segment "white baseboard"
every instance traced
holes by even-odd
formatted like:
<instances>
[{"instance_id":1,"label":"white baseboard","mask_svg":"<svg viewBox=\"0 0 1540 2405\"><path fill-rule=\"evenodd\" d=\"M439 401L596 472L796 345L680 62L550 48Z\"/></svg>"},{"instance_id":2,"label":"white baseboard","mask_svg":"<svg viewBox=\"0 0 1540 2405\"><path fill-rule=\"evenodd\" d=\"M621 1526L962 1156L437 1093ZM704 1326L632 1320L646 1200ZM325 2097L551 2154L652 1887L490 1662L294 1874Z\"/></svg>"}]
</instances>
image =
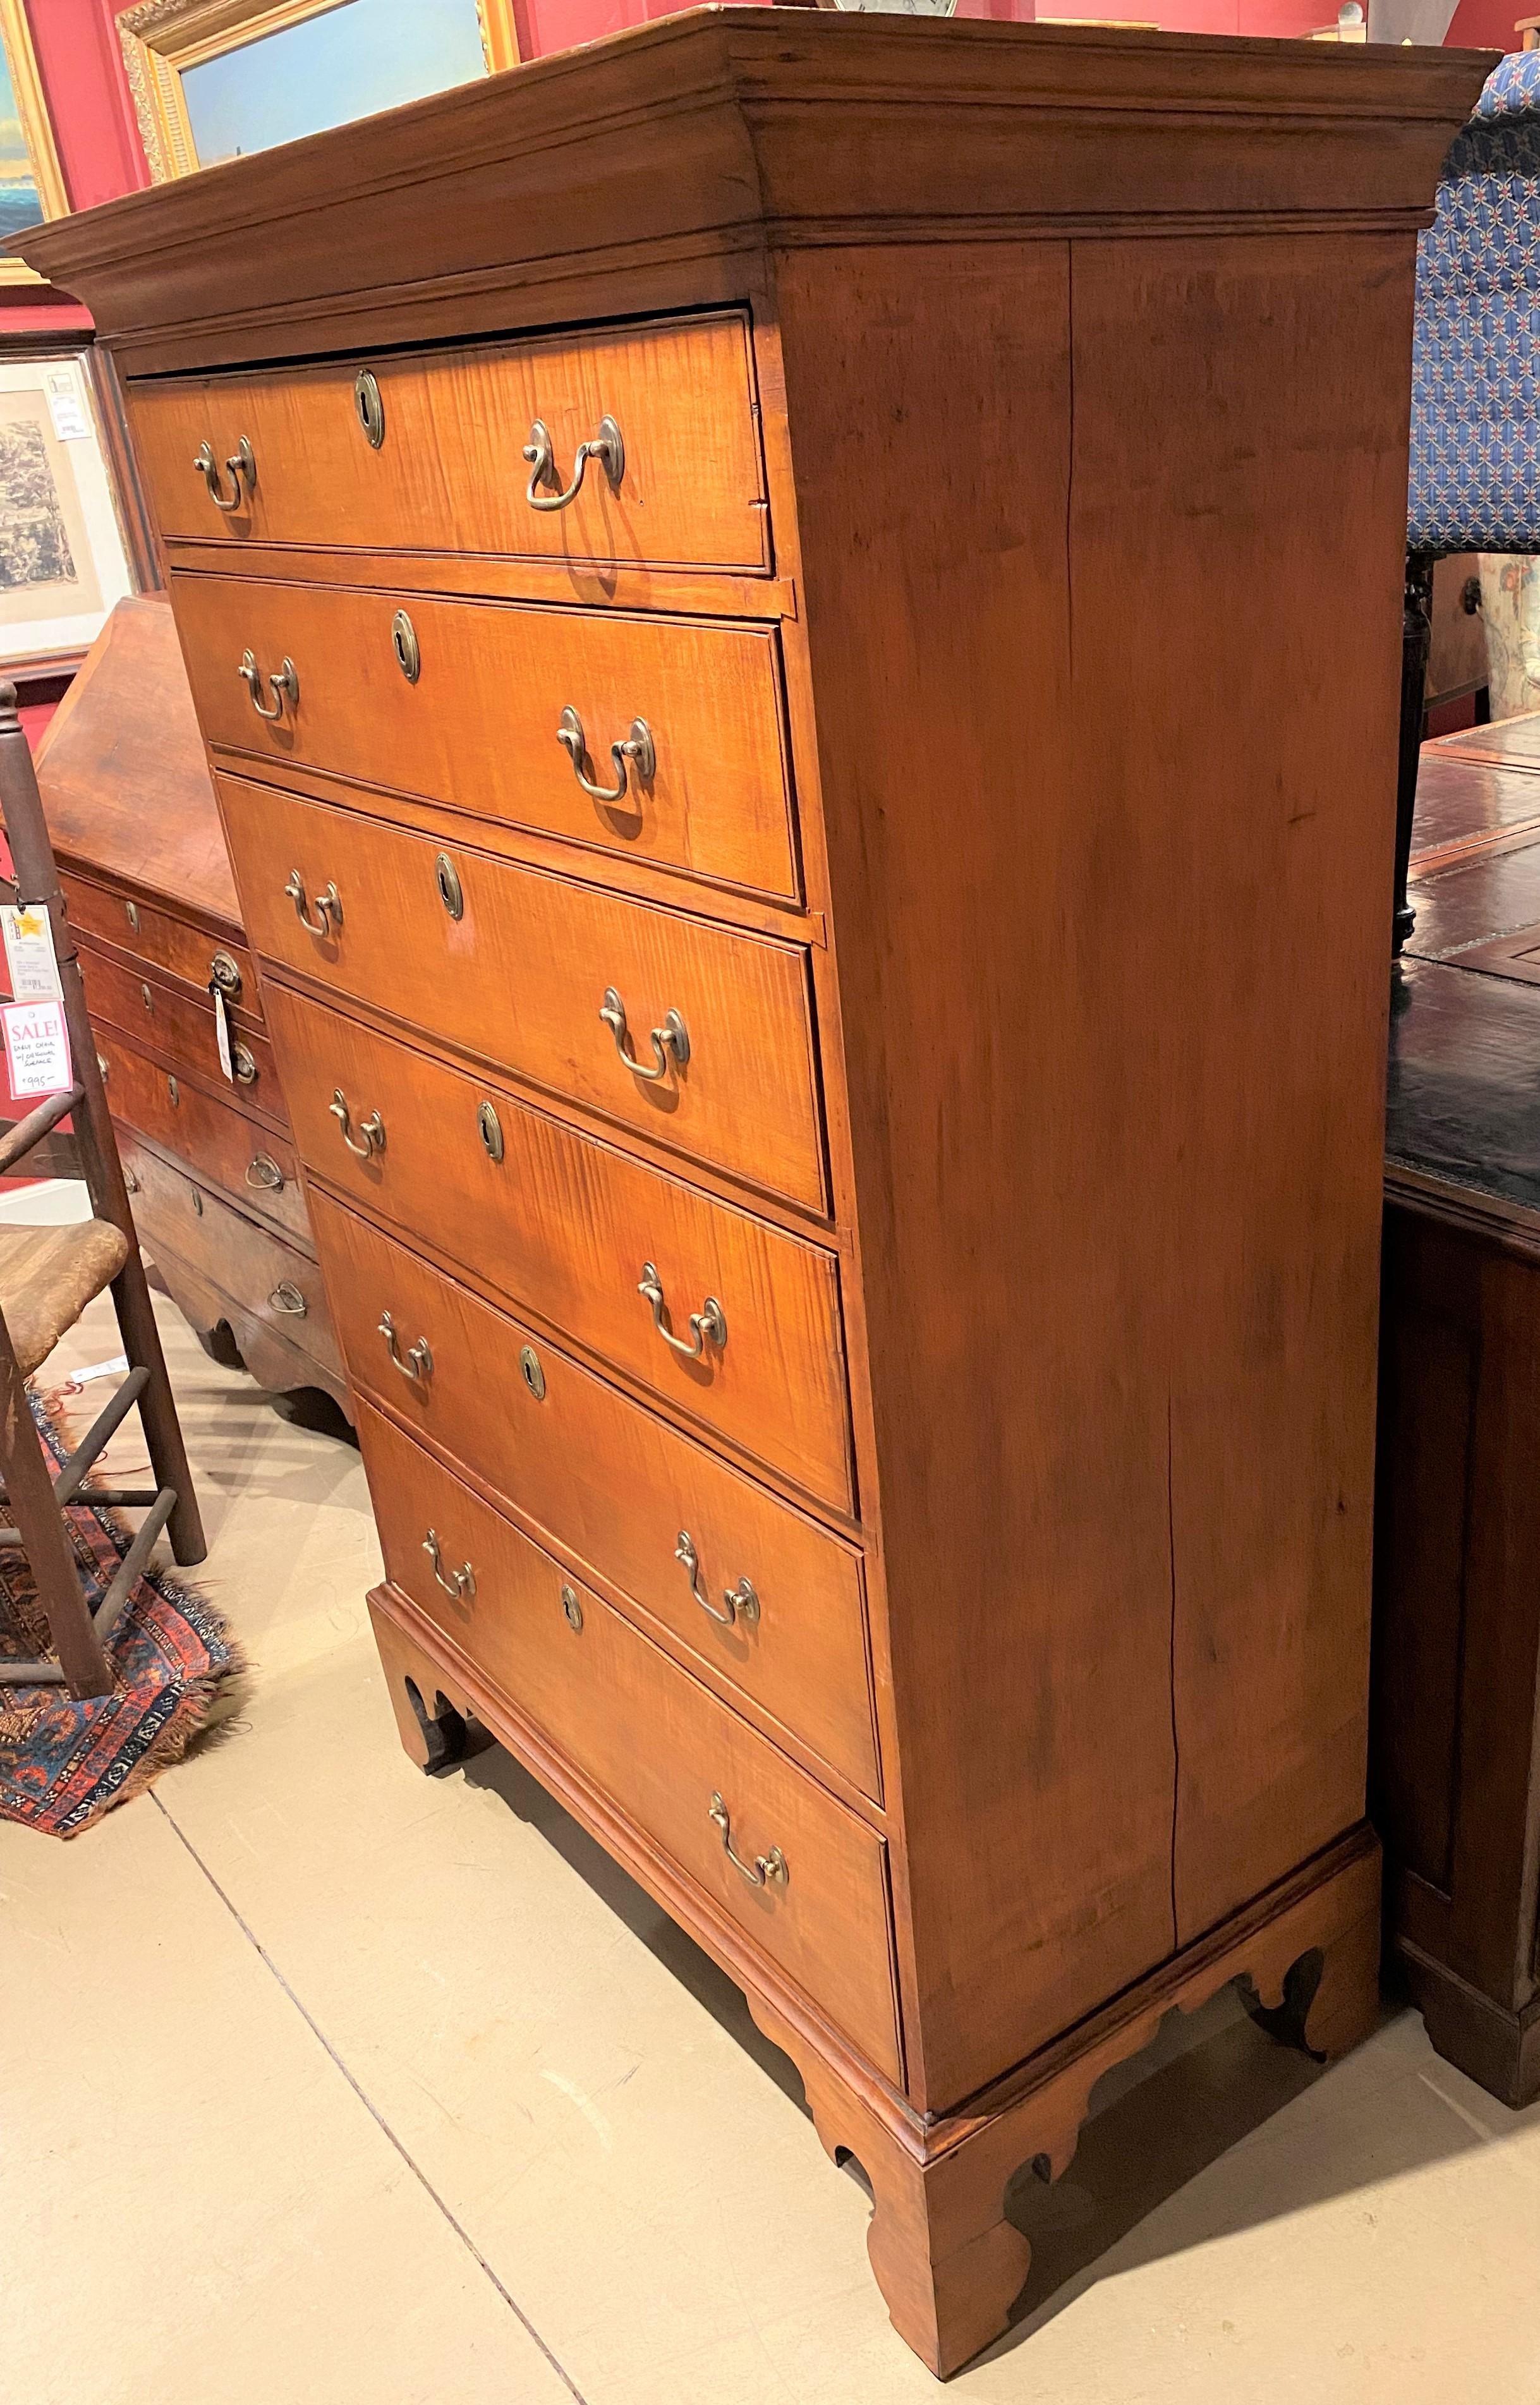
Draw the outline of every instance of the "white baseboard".
<instances>
[{"instance_id":1,"label":"white baseboard","mask_svg":"<svg viewBox=\"0 0 1540 2405\"><path fill-rule=\"evenodd\" d=\"M28 1186L0 1189L0 1223L63 1224L82 1221L91 1217L89 1199L83 1180L52 1178Z\"/></svg>"}]
</instances>

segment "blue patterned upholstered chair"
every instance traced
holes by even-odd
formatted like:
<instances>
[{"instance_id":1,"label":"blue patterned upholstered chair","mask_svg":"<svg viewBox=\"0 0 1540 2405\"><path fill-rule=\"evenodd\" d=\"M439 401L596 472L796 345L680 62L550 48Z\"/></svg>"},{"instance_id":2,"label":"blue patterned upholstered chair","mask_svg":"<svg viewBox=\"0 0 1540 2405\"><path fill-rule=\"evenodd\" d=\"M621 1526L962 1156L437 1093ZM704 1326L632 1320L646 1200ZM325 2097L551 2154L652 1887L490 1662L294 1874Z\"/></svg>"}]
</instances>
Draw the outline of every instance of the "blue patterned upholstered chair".
<instances>
[{"instance_id":1,"label":"blue patterned upholstered chair","mask_svg":"<svg viewBox=\"0 0 1540 2405\"><path fill-rule=\"evenodd\" d=\"M1469 551L1540 554L1540 52L1539 49L1505 56L1487 81L1473 118L1453 143L1441 174L1434 223L1420 239L1417 273L1393 944L1398 952L1415 921L1406 895L1429 637L1429 598L1434 560Z\"/></svg>"}]
</instances>

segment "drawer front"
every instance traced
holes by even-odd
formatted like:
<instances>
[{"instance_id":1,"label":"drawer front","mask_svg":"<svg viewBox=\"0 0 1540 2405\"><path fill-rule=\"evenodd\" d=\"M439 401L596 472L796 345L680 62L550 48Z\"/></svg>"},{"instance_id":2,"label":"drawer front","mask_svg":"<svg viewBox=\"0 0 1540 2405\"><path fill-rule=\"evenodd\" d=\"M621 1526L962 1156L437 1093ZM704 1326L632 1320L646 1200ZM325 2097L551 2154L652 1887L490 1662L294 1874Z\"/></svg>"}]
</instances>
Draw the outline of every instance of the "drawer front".
<instances>
[{"instance_id":1,"label":"drawer front","mask_svg":"<svg viewBox=\"0 0 1540 2405\"><path fill-rule=\"evenodd\" d=\"M65 871L60 877L70 923L77 933L106 943L205 992L214 976L218 976L228 1001L260 1022L261 1012L251 959L246 949L208 935L205 931L149 905L129 899Z\"/></svg>"},{"instance_id":2,"label":"drawer front","mask_svg":"<svg viewBox=\"0 0 1540 2405\"><path fill-rule=\"evenodd\" d=\"M348 1373L356 1388L383 1399L431 1442L484 1478L875 1800L879 1782L859 1556L853 1551L551 1346L318 1190L312 1196L313 1231L325 1261Z\"/></svg>"},{"instance_id":3,"label":"drawer front","mask_svg":"<svg viewBox=\"0 0 1540 2405\"><path fill-rule=\"evenodd\" d=\"M107 1098L113 1118L192 1164L197 1174L302 1238L309 1232L292 1146L270 1128L208 1094L190 1080L170 1076L117 1033L106 1028L97 1031L98 1050L107 1068Z\"/></svg>"},{"instance_id":4,"label":"drawer front","mask_svg":"<svg viewBox=\"0 0 1540 2405\"><path fill-rule=\"evenodd\" d=\"M199 1002L181 988L136 977L131 969L97 952L83 949L79 956L92 1022L108 1024L132 1036L137 1034L176 1061L207 1078L222 1080L213 1003ZM247 1105L282 1118L282 1103L268 1038L237 1022L231 1027L232 1088Z\"/></svg>"},{"instance_id":5,"label":"drawer front","mask_svg":"<svg viewBox=\"0 0 1540 2405\"><path fill-rule=\"evenodd\" d=\"M512 1069L516 1074L755 1184L818 1210L824 1204L823 1146L813 1054L810 984L806 949L728 929L410 835L365 818L225 777L219 793L249 935L260 953ZM306 903L304 921L288 887L296 878Z\"/></svg>"},{"instance_id":6,"label":"drawer front","mask_svg":"<svg viewBox=\"0 0 1540 2405\"><path fill-rule=\"evenodd\" d=\"M236 1306L316 1359L340 1381L346 1372L331 1319L321 1275L315 1260L248 1220L192 1175L168 1162L126 1132L120 1140L125 1172L134 1180L131 1195L135 1224L152 1258L159 1244L198 1271Z\"/></svg>"},{"instance_id":7,"label":"drawer front","mask_svg":"<svg viewBox=\"0 0 1540 2405\"><path fill-rule=\"evenodd\" d=\"M296 1141L304 1161L319 1175L447 1256L836 1507L850 1503L848 1419L836 1263L832 1255L713 1200L408 1047L274 983L267 1003ZM726 1316L727 1343L703 1336L699 1358L683 1358L655 1329L652 1307L638 1289L650 1263L663 1287L658 1317L684 1343L713 1297ZM385 1144L361 1160L352 1148L377 1111ZM483 1105L496 1117L486 1125L495 1160L480 1132Z\"/></svg>"},{"instance_id":8,"label":"drawer front","mask_svg":"<svg viewBox=\"0 0 1540 2405\"><path fill-rule=\"evenodd\" d=\"M798 892L776 640L768 629L202 575L172 577L176 616L202 726L209 742L439 802L501 826L526 828L783 897ZM611 746L633 740L635 722L643 723L650 757L617 764ZM578 761L558 737L570 710L583 731ZM293 669L278 717L260 714L278 707L271 677ZM249 655L259 674L257 695L239 669ZM594 798L577 772L610 797ZM397 645L417 673L403 672Z\"/></svg>"},{"instance_id":9,"label":"drawer front","mask_svg":"<svg viewBox=\"0 0 1540 2405\"><path fill-rule=\"evenodd\" d=\"M389 1577L778 1964L891 2079L899 2075L884 1841L841 1805L647 1639L365 1404L360 1406L359 1431ZM784 1872L757 1882L733 1866L725 1838L750 1871L777 1849ZM710 1817L714 1798L728 1826ZM438 1568L425 1544L431 1530Z\"/></svg>"},{"instance_id":10,"label":"drawer front","mask_svg":"<svg viewBox=\"0 0 1540 2405\"><path fill-rule=\"evenodd\" d=\"M446 551L546 559L764 570L769 565L768 520L747 320L735 311L718 316L451 351L403 354L261 373L137 383L128 389L134 444L166 538L347 548ZM574 478L579 444L600 441L606 417L618 427L623 453L588 457L574 498L555 507ZM551 467L530 499L532 466L519 456L540 422L548 430ZM220 508L196 461L206 442L217 469ZM364 422L378 397L377 446ZM253 469L231 471L247 443ZM374 380L360 399L360 373Z\"/></svg>"}]
</instances>

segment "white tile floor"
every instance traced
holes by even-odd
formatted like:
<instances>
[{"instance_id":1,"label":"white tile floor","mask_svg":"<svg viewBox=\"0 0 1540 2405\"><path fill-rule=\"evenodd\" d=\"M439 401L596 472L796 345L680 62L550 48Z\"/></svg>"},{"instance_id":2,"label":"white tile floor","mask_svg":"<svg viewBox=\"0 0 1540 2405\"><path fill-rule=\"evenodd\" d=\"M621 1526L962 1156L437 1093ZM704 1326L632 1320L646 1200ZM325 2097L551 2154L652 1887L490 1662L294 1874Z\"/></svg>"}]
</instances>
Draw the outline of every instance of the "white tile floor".
<instances>
[{"instance_id":1,"label":"white tile floor","mask_svg":"<svg viewBox=\"0 0 1540 2405\"><path fill-rule=\"evenodd\" d=\"M0 2405L901 2405L940 2392L893 2335L864 2260L865 2194L822 2157L789 2066L754 2032L737 1991L508 1758L493 1751L431 1782L400 1751L362 1609L378 1561L358 1456L332 1438L287 1424L247 1381L207 1363L168 1305L162 1322L214 1546L201 1578L240 1631L256 1667L249 1704L226 1736L69 1846L0 1826ZM1268 2045L1224 1999L1105 2085L1074 2165L1052 2193L1030 2185L1019 2208L1038 2249L1022 2322L952 2386L959 2399L1009 2405L1540 2405L1540 2112L1511 2117L1431 2053L1417 2018L1397 2012L1363 2050L1326 2074ZM99 1360L116 1348L99 1306L71 1339L69 1360Z\"/></svg>"}]
</instances>

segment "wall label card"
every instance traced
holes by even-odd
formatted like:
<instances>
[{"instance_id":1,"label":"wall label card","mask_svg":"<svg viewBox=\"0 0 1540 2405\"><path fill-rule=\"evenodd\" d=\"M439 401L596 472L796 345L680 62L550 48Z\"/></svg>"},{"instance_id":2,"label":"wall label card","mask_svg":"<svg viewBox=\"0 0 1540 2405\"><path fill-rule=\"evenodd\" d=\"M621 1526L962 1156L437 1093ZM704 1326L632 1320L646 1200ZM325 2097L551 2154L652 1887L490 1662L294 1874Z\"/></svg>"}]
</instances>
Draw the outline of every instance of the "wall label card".
<instances>
[{"instance_id":1,"label":"wall label card","mask_svg":"<svg viewBox=\"0 0 1540 2405\"><path fill-rule=\"evenodd\" d=\"M18 1003L62 998L62 989L49 915L43 904L0 907L0 921L12 996Z\"/></svg>"},{"instance_id":2,"label":"wall label card","mask_svg":"<svg viewBox=\"0 0 1540 2405\"><path fill-rule=\"evenodd\" d=\"M59 1093L72 1083L69 1040L62 1001L47 1000L12 1003L0 1009L0 1016L11 1094L17 1100Z\"/></svg>"}]
</instances>

